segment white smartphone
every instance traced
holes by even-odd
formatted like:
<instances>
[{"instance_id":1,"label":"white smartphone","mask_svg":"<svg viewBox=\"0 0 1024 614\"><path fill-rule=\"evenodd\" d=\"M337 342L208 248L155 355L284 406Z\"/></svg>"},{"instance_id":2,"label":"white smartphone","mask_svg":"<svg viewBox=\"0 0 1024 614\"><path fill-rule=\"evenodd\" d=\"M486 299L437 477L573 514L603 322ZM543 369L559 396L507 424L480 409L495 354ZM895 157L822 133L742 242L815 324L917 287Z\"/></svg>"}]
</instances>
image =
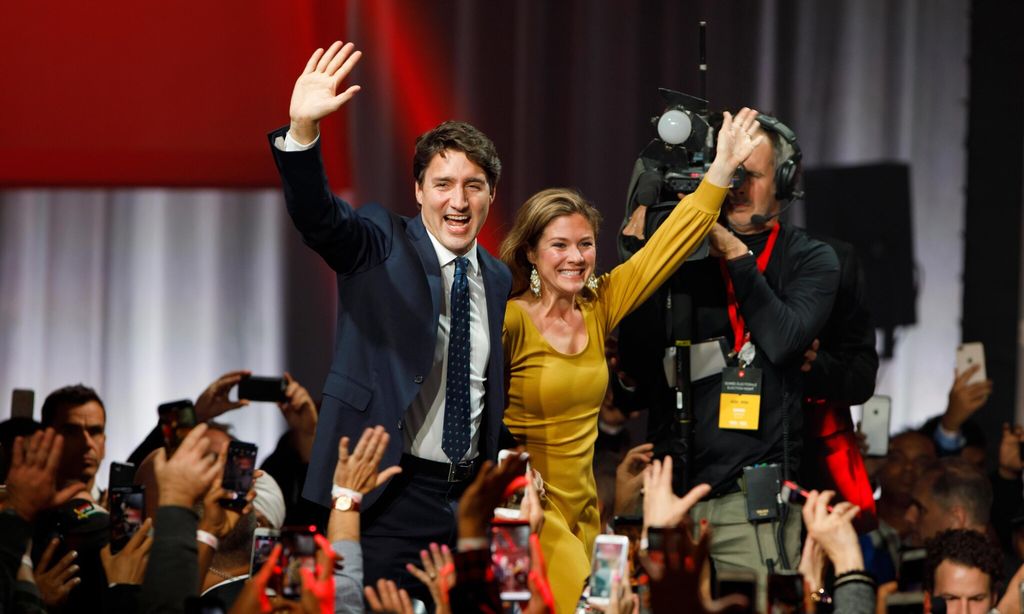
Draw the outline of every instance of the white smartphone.
<instances>
[{"instance_id":1,"label":"white smartphone","mask_svg":"<svg viewBox=\"0 0 1024 614\"><path fill-rule=\"evenodd\" d=\"M491 538L491 567L495 580L499 586L501 601L528 601L531 596L528 579L531 565L529 541L530 535L530 527L526 521L497 519L492 522L490 530Z\"/></svg>"},{"instance_id":2,"label":"white smartphone","mask_svg":"<svg viewBox=\"0 0 1024 614\"><path fill-rule=\"evenodd\" d=\"M980 365L980 369L970 377L967 383L971 384L987 380L985 363L984 348L983 343L979 342L969 342L959 345L956 352L956 371L958 376L974 365Z\"/></svg>"},{"instance_id":3,"label":"white smartphone","mask_svg":"<svg viewBox=\"0 0 1024 614\"><path fill-rule=\"evenodd\" d=\"M891 398L883 395L874 395L864 403L860 431L866 436L868 448L866 455L878 457L887 455L888 451L891 414Z\"/></svg>"},{"instance_id":4,"label":"white smartphone","mask_svg":"<svg viewBox=\"0 0 1024 614\"><path fill-rule=\"evenodd\" d=\"M251 551L250 564L250 576L254 577L261 569L276 545L280 540L280 531L271 528L257 527L254 532Z\"/></svg>"},{"instance_id":5,"label":"white smartphone","mask_svg":"<svg viewBox=\"0 0 1024 614\"><path fill-rule=\"evenodd\" d=\"M495 509L494 516L497 518L514 520L520 518L520 510L522 502L525 497L525 491L519 491L506 500L502 502L500 506ZM515 452L512 450L500 450L498 456L498 461L499 465ZM525 475L528 480L533 478L528 460ZM522 456L528 459L528 454L523 451Z\"/></svg>"},{"instance_id":6,"label":"white smartphone","mask_svg":"<svg viewBox=\"0 0 1024 614\"><path fill-rule=\"evenodd\" d=\"M588 602L595 605L608 605L610 601L613 575L617 573L622 580L626 582L627 558L629 547L628 537L621 535L611 535L601 534L596 537L593 552L593 564L590 579L590 591Z\"/></svg>"}]
</instances>

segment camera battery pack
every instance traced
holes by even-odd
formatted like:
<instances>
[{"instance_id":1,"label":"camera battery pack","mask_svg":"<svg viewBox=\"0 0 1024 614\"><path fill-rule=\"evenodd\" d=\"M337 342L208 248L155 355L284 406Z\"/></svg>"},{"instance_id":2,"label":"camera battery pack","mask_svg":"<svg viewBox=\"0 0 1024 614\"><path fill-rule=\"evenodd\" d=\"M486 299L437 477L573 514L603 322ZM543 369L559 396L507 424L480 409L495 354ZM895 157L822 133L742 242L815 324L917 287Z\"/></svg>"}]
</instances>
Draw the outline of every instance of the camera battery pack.
<instances>
[{"instance_id":1,"label":"camera battery pack","mask_svg":"<svg viewBox=\"0 0 1024 614\"><path fill-rule=\"evenodd\" d=\"M777 520L780 514L779 496L781 484L781 472L779 464L764 464L766 465L749 466L744 468L744 480L745 484L748 520L753 523Z\"/></svg>"}]
</instances>

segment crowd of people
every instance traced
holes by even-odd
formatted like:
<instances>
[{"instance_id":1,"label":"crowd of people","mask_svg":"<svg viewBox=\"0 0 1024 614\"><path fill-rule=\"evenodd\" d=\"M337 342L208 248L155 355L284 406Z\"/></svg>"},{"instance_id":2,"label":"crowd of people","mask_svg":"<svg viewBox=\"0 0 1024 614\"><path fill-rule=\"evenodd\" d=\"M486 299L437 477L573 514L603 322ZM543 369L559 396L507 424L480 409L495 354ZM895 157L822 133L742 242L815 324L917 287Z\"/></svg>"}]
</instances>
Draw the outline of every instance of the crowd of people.
<instances>
[{"instance_id":1,"label":"crowd of people","mask_svg":"<svg viewBox=\"0 0 1024 614\"><path fill-rule=\"evenodd\" d=\"M362 55L341 41L313 53L293 89L289 125L268 135L290 215L303 240L337 272L339 305L335 355L319 402L286 372L278 404L289 428L258 469L217 417L251 403L230 393L253 374L237 370L218 377L194 400L169 408L127 460L127 480L101 492L95 483L105 452L107 409L95 390L80 384L49 393L39 419L11 418L0 430L0 475L5 483L0 520L0 611L103 612L528 612L813 611L865 614L894 607L1016 614L1024 572L1021 427L1003 426L998 460L985 458L985 438L970 417L985 406L992 383L974 378L977 366L956 375L947 409L918 429L893 435L885 453L866 457L849 409L873 395L878 362L860 265L851 246L778 221L784 204L798 197L801 154L794 133L780 121L747 108L721 117L712 158L697 186L652 227L658 195L637 195L621 231L629 256L604 275L595 270L600 213L579 192L561 187L540 191L522 204L496 258L477 243L503 169L493 142L470 123L447 121L417 139L412 170L419 215L405 218L377 205L355 209L331 192L320 157L319 123L359 94L359 86L342 86ZM690 258L706 242L708 257Z\"/></svg>"}]
</instances>

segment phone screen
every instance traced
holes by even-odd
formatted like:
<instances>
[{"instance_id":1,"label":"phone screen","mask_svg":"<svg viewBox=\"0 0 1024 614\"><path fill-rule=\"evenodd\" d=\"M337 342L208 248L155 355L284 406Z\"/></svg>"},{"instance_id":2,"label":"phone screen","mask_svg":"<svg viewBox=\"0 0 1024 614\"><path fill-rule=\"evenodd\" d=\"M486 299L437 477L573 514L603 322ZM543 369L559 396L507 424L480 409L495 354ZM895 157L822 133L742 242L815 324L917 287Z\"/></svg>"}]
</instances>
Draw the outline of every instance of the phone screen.
<instances>
[{"instance_id":1,"label":"phone screen","mask_svg":"<svg viewBox=\"0 0 1024 614\"><path fill-rule=\"evenodd\" d=\"M252 485L258 447L254 444L232 440L229 444L222 482L222 486L229 494L228 498L221 498L221 504L230 509L243 509L246 504L246 496Z\"/></svg>"},{"instance_id":2,"label":"phone screen","mask_svg":"<svg viewBox=\"0 0 1024 614\"><path fill-rule=\"evenodd\" d=\"M499 586L501 599L507 601L526 601L530 599L528 576L530 569L529 537L530 533L529 523L524 522L494 522L491 526L491 549L492 569Z\"/></svg>"},{"instance_id":3,"label":"phone screen","mask_svg":"<svg viewBox=\"0 0 1024 614\"><path fill-rule=\"evenodd\" d=\"M142 524L144 512L144 486L138 486L111 488L109 493L110 521L110 534L111 552L116 553L123 549Z\"/></svg>"},{"instance_id":4,"label":"phone screen","mask_svg":"<svg viewBox=\"0 0 1024 614\"><path fill-rule=\"evenodd\" d=\"M287 527L282 529L281 536L282 551L279 559L280 575L275 574L276 582L275 588L280 596L293 600L300 600L303 585L301 569L305 568L315 573L316 563L315 564L316 545L312 527Z\"/></svg>"},{"instance_id":5,"label":"phone screen","mask_svg":"<svg viewBox=\"0 0 1024 614\"><path fill-rule=\"evenodd\" d=\"M187 399L163 404L158 407L159 422L169 457L177 448L181 442L196 425L196 418L193 402Z\"/></svg>"},{"instance_id":6,"label":"phone screen","mask_svg":"<svg viewBox=\"0 0 1024 614\"><path fill-rule=\"evenodd\" d=\"M612 578L615 573L623 574L625 558L628 550L628 542L618 541L603 541L602 536L598 536L594 549L592 570L590 582L590 599L608 600L611 596L611 590Z\"/></svg>"},{"instance_id":7,"label":"phone screen","mask_svg":"<svg viewBox=\"0 0 1024 614\"><path fill-rule=\"evenodd\" d=\"M250 576L254 577L263 566L269 557L273 549L280 541L280 532L273 529L257 529L253 536L250 567Z\"/></svg>"}]
</instances>

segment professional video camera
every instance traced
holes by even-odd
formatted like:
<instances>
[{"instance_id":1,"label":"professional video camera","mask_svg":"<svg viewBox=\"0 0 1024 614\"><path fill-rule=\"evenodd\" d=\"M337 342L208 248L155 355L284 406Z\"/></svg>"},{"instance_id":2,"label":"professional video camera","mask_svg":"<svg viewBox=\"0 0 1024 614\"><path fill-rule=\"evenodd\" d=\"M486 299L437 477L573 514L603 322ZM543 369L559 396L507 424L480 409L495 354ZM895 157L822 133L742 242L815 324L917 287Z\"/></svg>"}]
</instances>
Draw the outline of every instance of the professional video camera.
<instances>
[{"instance_id":1,"label":"professional video camera","mask_svg":"<svg viewBox=\"0 0 1024 614\"><path fill-rule=\"evenodd\" d=\"M707 100L664 88L659 88L659 93L666 103L666 111L650 120L659 134L641 152L634 165L630 181L625 214L618 237L619 256L623 262L637 251L662 223L679 201L679 194L689 194L696 190L714 157L716 126L721 126L721 115L712 116L709 112ZM706 240L689 259L694 261L708 256L708 248ZM742 181L741 174L733 181Z\"/></svg>"}]
</instances>

